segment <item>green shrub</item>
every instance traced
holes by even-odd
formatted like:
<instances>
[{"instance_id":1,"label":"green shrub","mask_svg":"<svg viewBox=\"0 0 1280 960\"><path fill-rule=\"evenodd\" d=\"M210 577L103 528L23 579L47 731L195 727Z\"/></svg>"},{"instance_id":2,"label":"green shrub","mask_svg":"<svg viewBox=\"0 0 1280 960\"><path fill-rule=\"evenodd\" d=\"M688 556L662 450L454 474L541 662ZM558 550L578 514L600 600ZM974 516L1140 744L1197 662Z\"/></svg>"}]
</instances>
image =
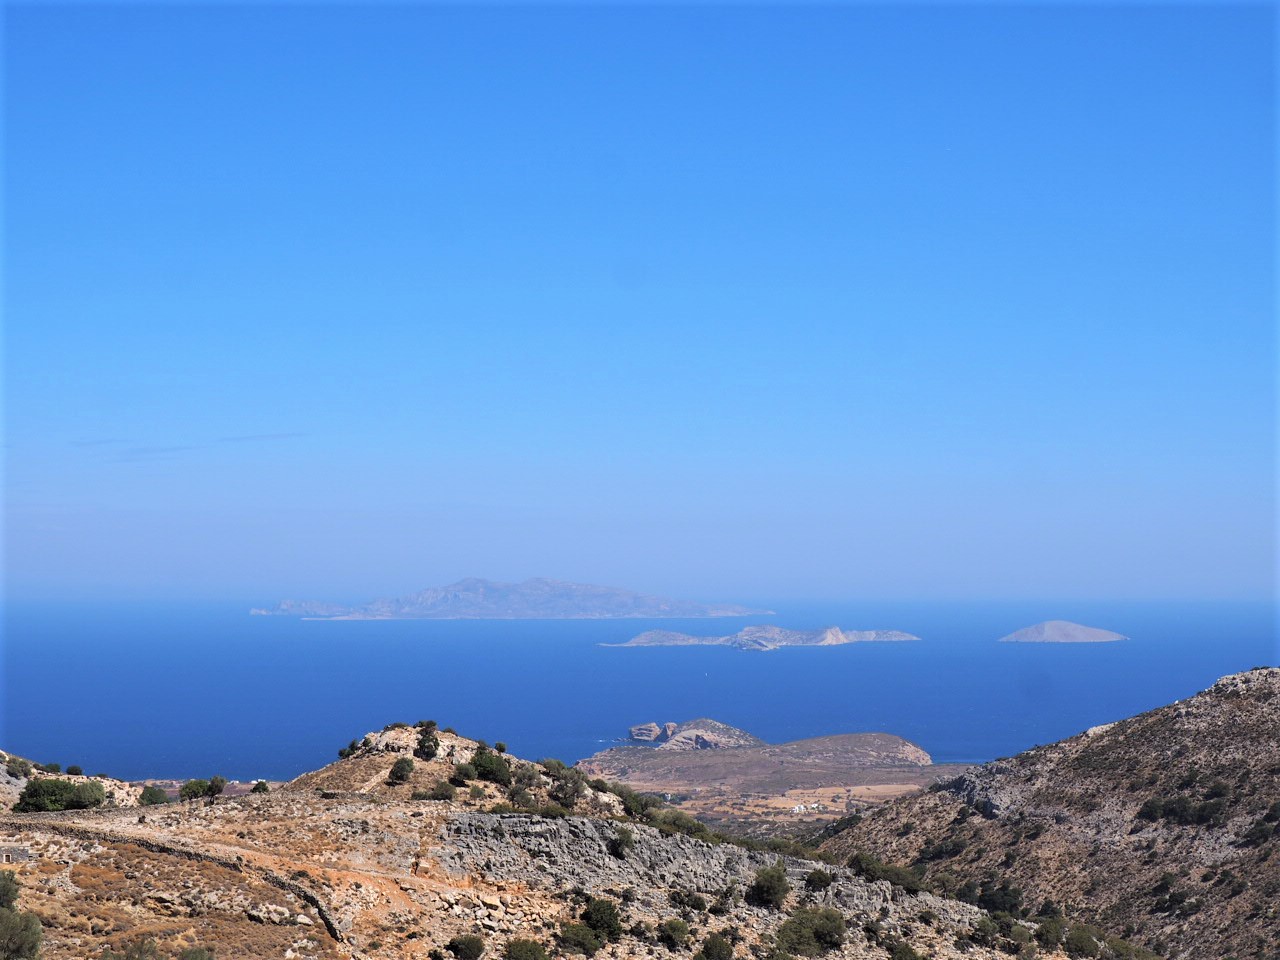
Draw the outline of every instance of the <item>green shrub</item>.
<instances>
[{"instance_id":1,"label":"green shrub","mask_svg":"<svg viewBox=\"0 0 1280 960\"><path fill-rule=\"evenodd\" d=\"M431 727L422 727L414 753L417 758L426 761L430 761L438 755L439 747L439 740L435 732L434 722Z\"/></svg>"},{"instance_id":2,"label":"green shrub","mask_svg":"<svg viewBox=\"0 0 1280 960\"><path fill-rule=\"evenodd\" d=\"M345 759L351 757L359 750L362 745L360 741L353 739L347 746L339 749L338 753L339 759Z\"/></svg>"},{"instance_id":3,"label":"green shrub","mask_svg":"<svg viewBox=\"0 0 1280 960\"><path fill-rule=\"evenodd\" d=\"M603 941L595 931L587 925L579 923L570 923L563 926L558 937L561 946L564 952L592 956L604 946Z\"/></svg>"},{"instance_id":4,"label":"green shrub","mask_svg":"<svg viewBox=\"0 0 1280 960\"><path fill-rule=\"evenodd\" d=\"M414 769L414 761L408 757L400 757L394 762L389 773L387 781L388 785L397 785L407 783Z\"/></svg>"},{"instance_id":5,"label":"green shrub","mask_svg":"<svg viewBox=\"0 0 1280 960\"><path fill-rule=\"evenodd\" d=\"M621 938L623 931L622 921L617 905L612 901L600 898L591 898L581 917L581 921L605 941L615 941Z\"/></svg>"},{"instance_id":6,"label":"green shrub","mask_svg":"<svg viewBox=\"0 0 1280 960\"><path fill-rule=\"evenodd\" d=\"M585 795L587 790L585 777L579 770L569 768L555 777L548 790L549 797L556 803L567 808L572 809L581 798Z\"/></svg>"},{"instance_id":7,"label":"green shrub","mask_svg":"<svg viewBox=\"0 0 1280 960\"><path fill-rule=\"evenodd\" d=\"M745 899L751 905L771 908L776 910L782 908L790 888L784 867L778 866L759 868L754 879L745 892Z\"/></svg>"},{"instance_id":8,"label":"green shrub","mask_svg":"<svg viewBox=\"0 0 1280 960\"><path fill-rule=\"evenodd\" d=\"M269 785L265 780L260 780L255 782L250 792L254 794L263 794L271 792Z\"/></svg>"},{"instance_id":9,"label":"green shrub","mask_svg":"<svg viewBox=\"0 0 1280 960\"><path fill-rule=\"evenodd\" d=\"M504 949L504 960L548 960L548 954L543 945L536 941L528 939L516 939L509 942Z\"/></svg>"},{"instance_id":10,"label":"green shrub","mask_svg":"<svg viewBox=\"0 0 1280 960\"><path fill-rule=\"evenodd\" d=\"M459 960L477 960L484 953L484 942L481 937L474 935L459 935L454 937L446 944L446 948Z\"/></svg>"},{"instance_id":11,"label":"green shrub","mask_svg":"<svg viewBox=\"0 0 1280 960\"><path fill-rule=\"evenodd\" d=\"M42 929L38 919L35 915L0 907L0 956L8 960L34 960L39 956L42 934Z\"/></svg>"},{"instance_id":12,"label":"green shrub","mask_svg":"<svg viewBox=\"0 0 1280 960\"><path fill-rule=\"evenodd\" d=\"M78 783L57 779L35 779L28 781L13 808L14 812L49 812L73 809L87 809L101 806L105 801L105 791L102 785L96 782Z\"/></svg>"},{"instance_id":13,"label":"green shrub","mask_svg":"<svg viewBox=\"0 0 1280 960\"><path fill-rule=\"evenodd\" d=\"M33 770L32 764L28 761L22 758L10 755L6 761L6 770L9 775L15 778L22 779L29 778Z\"/></svg>"},{"instance_id":14,"label":"green shrub","mask_svg":"<svg viewBox=\"0 0 1280 960\"><path fill-rule=\"evenodd\" d=\"M66 769L66 774L73 776L82 776L84 775L82 766L76 765L69 765Z\"/></svg>"},{"instance_id":15,"label":"green shrub","mask_svg":"<svg viewBox=\"0 0 1280 960\"><path fill-rule=\"evenodd\" d=\"M443 780L436 783L431 790L428 799L440 801L451 801L455 799L456 795L456 789L452 783Z\"/></svg>"},{"instance_id":16,"label":"green shrub","mask_svg":"<svg viewBox=\"0 0 1280 960\"><path fill-rule=\"evenodd\" d=\"M829 908L807 908L795 911L780 927L777 936L777 944L785 951L802 957L813 957L840 947L844 941L846 930L845 918L836 910Z\"/></svg>"},{"instance_id":17,"label":"green shrub","mask_svg":"<svg viewBox=\"0 0 1280 960\"><path fill-rule=\"evenodd\" d=\"M834 881L832 875L828 872L819 868L815 868L806 875L804 883L807 890L816 892L824 890L830 887Z\"/></svg>"},{"instance_id":18,"label":"green shrub","mask_svg":"<svg viewBox=\"0 0 1280 960\"><path fill-rule=\"evenodd\" d=\"M222 794L228 782L223 776L212 776L209 781L206 795L211 799Z\"/></svg>"},{"instance_id":19,"label":"green shrub","mask_svg":"<svg viewBox=\"0 0 1280 960\"><path fill-rule=\"evenodd\" d=\"M1042 945L1048 947L1055 947L1062 944L1065 932L1065 926L1061 918L1052 915L1038 925L1034 934L1036 940Z\"/></svg>"},{"instance_id":20,"label":"green shrub","mask_svg":"<svg viewBox=\"0 0 1280 960\"><path fill-rule=\"evenodd\" d=\"M471 780L475 779L477 775L475 767L468 763L456 764L450 779L453 784L457 786L464 786Z\"/></svg>"},{"instance_id":21,"label":"green shrub","mask_svg":"<svg viewBox=\"0 0 1280 960\"><path fill-rule=\"evenodd\" d=\"M620 826L613 837L608 842L609 853L620 859L625 859L627 855L635 846L634 834L628 827Z\"/></svg>"},{"instance_id":22,"label":"green shrub","mask_svg":"<svg viewBox=\"0 0 1280 960\"><path fill-rule=\"evenodd\" d=\"M144 786L139 799L139 803L145 806L165 804L169 802L169 798L166 792L160 787L153 785Z\"/></svg>"},{"instance_id":23,"label":"green shrub","mask_svg":"<svg viewBox=\"0 0 1280 960\"><path fill-rule=\"evenodd\" d=\"M500 755L486 749L477 749L472 760L477 775L480 779L495 783L505 787L512 784L512 776L510 766L507 760Z\"/></svg>"},{"instance_id":24,"label":"green shrub","mask_svg":"<svg viewBox=\"0 0 1280 960\"><path fill-rule=\"evenodd\" d=\"M672 950L679 950L684 948L689 938L689 926L682 920L673 918L665 921L659 925L657 932L658 939L661 944Z\"/></svg>"},{"instance_id":25,"label":"green shrub","mask_svg":"<svg viewBox=\"0 0 1280 960\"><path fill-rule=\"evenodd\" d=\"M208 795L209 785L209 781L201 779L194 779L184 782L181 786L179 792L179 796L182 801L190 801L203 798Z\"/></svg>"},{"instance_id":26,"label":"green shrub","mask_svg":"<svg viewBox=\"0 0 1280 960\"><path fill-rule=\"evenodd\" d=\"M156 942L152 939L142 939L134 942L125 947L123 954L118 954L108 948L102 955L102 960L162 960Z\"/></svg>"},{"instance_id":27,"label":"green shrub","mask_svg":"<svg viewBox=\"0 0 1280 960\"><path fill-rule=\"evenodd\" d=\"M178 955L178 960L215 960L212 950L204 947L193 947L182 950Z\"/></svg>"},{"instance_id":28,"label":"green shrub","mask_svg":"<svg viewBox=\"0 0 1280 960\"><path fill-rule=\"evenodd\" d=\"M1063 942L1063 947L1069 956L1075 958L1093 958L1098 957L1100 950L1099 943L1093 934L1085 926L1073 926L1068 932Z\"/></svg>"},{"instance_id":29,"label":"green shrub","mask_svg":"<svg viewBox=\"0 0 1280 960\"><path fill-rule=\"evenodd\" d=\"M483 787L477 784L470 786L469 795L470 799L474 801L483 799L487 795Z\"/></svg>"},{"instance_id":30,"label":"green shrub","mask_svg":"<svg viewBox=\"0 0 1280 960\"><path fill-rule=\"evenodd\" d=\"M20 888L15 873L10 870L0 870L0 909L8 909L13 908L19 898Z\"/></svg>"},{"instance_id":31,"label":"green shrub","mask_svg":"<svg viewBox=\"0 0 1280 960\"><path fill-rule=\"evenodd\" d=\"M705 960L732 960L734 953L732 944L720 933L711 933L704 941L699 954Z\"/></svg>"},{"instance_id":32,"label":"green shrub","mask_svg":"<svg viewBox=\"0 0 1280 960\"><path fill-rule=\"evenodd\" d=\"M870 880L885 880L910 892L919 892L926 888L920 875L909 869L884 863L871 855L859 852L852 856L848 865L858 874Z\"/></svg>"}]
</instances>

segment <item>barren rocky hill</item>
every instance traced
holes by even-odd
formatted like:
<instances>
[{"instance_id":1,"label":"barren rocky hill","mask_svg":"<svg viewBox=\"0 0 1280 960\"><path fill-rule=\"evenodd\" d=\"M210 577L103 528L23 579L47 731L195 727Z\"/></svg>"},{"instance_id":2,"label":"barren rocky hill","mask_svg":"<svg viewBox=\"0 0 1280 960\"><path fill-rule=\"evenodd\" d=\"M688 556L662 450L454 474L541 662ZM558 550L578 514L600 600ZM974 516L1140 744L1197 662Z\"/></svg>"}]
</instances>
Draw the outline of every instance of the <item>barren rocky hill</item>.
<instances>
[{"instance_id":1,"label":"barren rocky hill","mask_svg":"<svg viewBox=\"0 0 1280 960\"><path fill-rule=\"evenodd\" d=\"M1006 883L1021 890L1021 903L1034 909L1049 899L1073 916L1093 921L1173 957L1273 960L1280 951L1280 670L1266 668L1225 678L1191 698L969 771L932 791L890 803L825 842L826 850L841 857L862 850L899 864L914 864L942 890Z\"/></svg>"},{"instance_id":2,"label":"barren rocky hill","mask_svg":"<svg viewBox=\"0 0 1280 960\"><path fill-rule=\"evenodd\" d=\"M905 960L923 957L995 960L1031 940L1029 927L993 921L979 908L867 877L856 870L723 842L694 821L621 788L605 789L557 763L532 764L430 725L389 727L343 747L341 760L268 793L154 806L0 815L0 841L32 854L17 865L21 909L36 915L44 929L44 958L95 958L149 938L166 958L195 945L213 948L219 958L396 958L485 957L533 960L541 956L654 957L784 957L796 955Z\"/></svg>"}]
</instances>

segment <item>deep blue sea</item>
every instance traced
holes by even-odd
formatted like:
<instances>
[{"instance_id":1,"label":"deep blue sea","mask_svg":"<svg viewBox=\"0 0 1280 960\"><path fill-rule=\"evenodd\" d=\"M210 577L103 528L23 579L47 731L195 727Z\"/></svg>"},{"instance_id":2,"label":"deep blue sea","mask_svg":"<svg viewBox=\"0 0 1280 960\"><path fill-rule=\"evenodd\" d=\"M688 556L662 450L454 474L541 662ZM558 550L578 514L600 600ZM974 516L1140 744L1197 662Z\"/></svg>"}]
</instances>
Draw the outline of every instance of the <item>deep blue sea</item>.
<instances>
[{"instance_id":1,"label":"deep blue sea","mask_svg":"<svg viewBox=\"0 0 1280 960\"><path fill-rule=\"evenodd\" d=\"M43 762L72 763L127 779L221 775L236 779L287 778L329 762L345 742L395 720L433 719L471 736L506 742L518 756L574 761L605 747L635 723L712 716L774 742L841 732L885 731L922 745L938 761L984 761L1044 743L1190 695L1225 674L1279 661L1275 607L1261 603L865 603L857 604L773 604L777 616L693 621L311 621L247 615L247 606L15 605L5 610L0 747ZM694 633L728 633L762 621L797 628L903 629L923 640L756 653L718 648L604 648L654 626ZM993 641L1019 627L1057 617L1129 634L1130 641L1097 645L1000 644Z\"/></svg>"}]
</instances>

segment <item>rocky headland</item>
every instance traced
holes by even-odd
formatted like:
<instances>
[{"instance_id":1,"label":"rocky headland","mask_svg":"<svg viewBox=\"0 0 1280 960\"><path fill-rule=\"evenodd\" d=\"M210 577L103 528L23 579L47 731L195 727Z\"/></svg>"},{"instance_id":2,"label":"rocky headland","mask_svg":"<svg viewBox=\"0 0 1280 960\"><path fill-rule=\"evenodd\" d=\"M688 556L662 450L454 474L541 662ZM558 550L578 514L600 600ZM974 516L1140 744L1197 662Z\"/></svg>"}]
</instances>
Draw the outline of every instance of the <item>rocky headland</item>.
<instances>
[{"instance_id":1,"label":"rocky headland","mask_svg":"<svg viewBox=\"0 0 1280 960\"><path fill-rule=\"evenodd\" d=\"M576 765L589 775L622 782L637 790L665 795L680 809L722 828L758 836L789 834L810 830L897 796L913 792L942 777L953 776L965 768L961 765L934 765L927 751L897 736L879 733L845 734L770 744L741 729L704 718L683 723L643 724L630 728L630 743L600 751Z\"/></svg>"}]
</instances>

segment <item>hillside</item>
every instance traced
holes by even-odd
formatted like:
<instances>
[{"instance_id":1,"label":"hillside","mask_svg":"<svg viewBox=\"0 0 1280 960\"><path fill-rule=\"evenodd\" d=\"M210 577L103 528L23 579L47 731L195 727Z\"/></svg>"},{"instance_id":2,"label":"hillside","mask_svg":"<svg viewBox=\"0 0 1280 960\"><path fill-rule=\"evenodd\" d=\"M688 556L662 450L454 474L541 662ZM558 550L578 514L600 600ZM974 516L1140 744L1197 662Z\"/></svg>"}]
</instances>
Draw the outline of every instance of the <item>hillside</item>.
<instances>
[{"instance_id":1,"label":"hillside","mask_svg":"<svg viewBox=\"0 0 1280 960\"><path fill-rule=\"evenodd\" d=\"M621 782L637 790L668 795L679 808L713 825L756 836L785 834L814 828L890 798L915 791L942 777L953 776L965 768L958 765L934 766L927 752L900 737L878 733L832 735L771 745L742 730L704 719L678 724L645 724L631 729L659 746L620 746L604 750L576 764L589 775Z\"/></svg>"},{"instance_id":2,"label":"hillside","mask_svg":"<svg viewBox=\"0 0 1280 960\"><path fill-rule=\"evenodd\" d=\"M0 843L31 853L16 865L22 909L39 917L47 960L77 960L153 938L163 958L199 944L226 958L375 958L383 960L472 956L470 938L486 957L522 960L593 953L600 958L686 957L703 947L716 957L784 957L786 952L861 960L921 958L995 960L1031 935L1021 924L999 925L974 906L903 889L845 868L721 842L695 822L622 790L602 790L563 765L527 763L446 731L400 724L375 732L343 749L343 759L268 793L149 807L0 815Z\"/></svg>"},{"instance_id":3,"label":"hillside","mask_svg":"<svg viewBox=\"0 0 1280 960\"><path fill-rule=\"evenodd\" d=\"M622 589L536 578L513 584L470 577L444 587L430 588L403 597L378 599L354 608L322 601L285 600L274 608L253 608L251 614L307 617L321 619L541 619L692 618L742 616L771 612L730 604L709 604L645 595Z\"/></svg>"},{"instance_id":4,"label":"hillside","mask_svg":"<svg viewBox=\"0 0 1280 960\"><path fill-rule=\"evenodd\" d=\"M727 646L744 650L766 651L792 646L832 646L863 642L887 642L919 640L916 636L897 630L844 630L834 626L816 630L794 630L771 625L747 626L733 635L715 636L702 636L662 630L646 631L623 643L600 645L619 647L682 646L704 645Z\"/></svg>"},{"instance_id":5,"label":"hillside","mask_svg":"<svg viewBox=\"0 0 1280 960\"><path fill-rule=\"evenodd\" d=\"M944 890L994 880L1021 888L1023 905L1035 907L1050 899L1072 915L1124 932L1153 950L1184 958L1275 958L1280 946L1280 669L1266 668L1224 678L1194 697L975 769L928 792L887 805L824 843L828 852L843 857L859 849L900 864L916 864Z\"/></svg>"}]
</instances>

